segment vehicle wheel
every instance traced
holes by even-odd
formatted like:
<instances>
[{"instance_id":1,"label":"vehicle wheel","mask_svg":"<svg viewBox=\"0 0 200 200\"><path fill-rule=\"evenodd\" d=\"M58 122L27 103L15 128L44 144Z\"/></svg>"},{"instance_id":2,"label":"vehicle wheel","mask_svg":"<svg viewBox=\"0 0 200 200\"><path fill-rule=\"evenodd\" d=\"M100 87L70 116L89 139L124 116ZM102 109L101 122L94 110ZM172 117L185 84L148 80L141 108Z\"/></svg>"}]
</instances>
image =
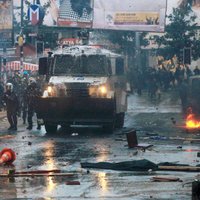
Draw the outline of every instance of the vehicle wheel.
<instances>
[{"instance_id":1,"label":"vehicle wheel","mask_svg":"<svg viewBox=\"0 0 200 200\"><path fill-rule=\"evenodd\" d=\"M124 124L124 120L125 114L124 112L122 113L120 113L116 114L115 128L123 128Z\"/></svg>"},{"instance_id":2,"label":"vehicle wheel","mask_svg":"<svg viewBox=\"0 0 200 200\"><path fill-rule=\"evenodd\" d=\"M103 126L103 130L107 133L113 133L114 129L114 122L113 122L106 124Z\"/></svg>"},{"instance_id":3,"label":"vehicle wheel","mask_svg":"<svg viewBox=\"0 0 200 200\"><path fill-rule=\"evenodd\" d=\"M61 130L64 132L68 132L66 133L70 132L71 129L70 124L64 124L66 125L61 125Z\"/></svg>"},{"instance_id":4,"label":"vehicle wheel","mask_svg":"<svg viewBox=\"0 0 200 200\"><path fill-rule=\"evenodd\" d=\"M45 127L47 134L52 134L56 133L57 129L57 125L45 123Z\"/></svg>"}]
</instances>

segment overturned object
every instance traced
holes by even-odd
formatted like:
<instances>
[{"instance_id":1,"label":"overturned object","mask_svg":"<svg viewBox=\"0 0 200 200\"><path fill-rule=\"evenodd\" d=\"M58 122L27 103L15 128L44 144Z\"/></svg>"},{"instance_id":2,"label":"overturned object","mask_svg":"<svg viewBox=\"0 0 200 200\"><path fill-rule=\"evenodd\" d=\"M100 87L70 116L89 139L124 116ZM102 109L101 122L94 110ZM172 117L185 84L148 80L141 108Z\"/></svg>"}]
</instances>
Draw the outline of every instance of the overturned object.
<instances>
[{"instance_id":1,"label":"overturned object","mask_svg":"<svg viewBox=\"0 0 200 200\"><path fill-rule=\"evenodd\" d=\"M15 153L12 149L6 148L4 148L0 153L0 165L3 164L12 164L16 158L16 154Z\"/></svg>"},{"instance_id":2,"label":"overturned object","mask_svg":"<svg viewBox=\"0 0 200 200\"><path fill-rule=\"evenodd\" d=\"M108 169L114 170L129 171L147 171L151 169L153 171L176 171L195 172L200 172L200 167L196 166L191 166L183 164L176 164L167 162L165 163L160 163L156 164L148 160L144 159L140 160L127 161L115 163L104 162L92 163L84 162L86 163L81 163L81 167L84 168L89 168Z\"/></svg>"},{"instance_id":3,"label":"overturned object","mask_svg":"<svg viewBox=\"0 0 200 200\"><path fill-rule=\"evenodd\" d=\"M129 161L114 163L103 162L95 163L81 163L81 167L84 168L91 168L108 169L114 170L131 171L148 171L150 169L154 170L154 171L158 169L158 166L154 163L145 159L141 159L143 160L137 160Z\"/></svg>"},{"instance_id":4,"label":"overturned object","mask_svg":"<svg viewBox=\"0 0 200 200\"><path fill-rule=\"evenodd\" d=\"M179 179L181 178L173 177L163 177L155 176L157 177L152 177L152 181L157 182L178 182L176 181L181 182L183 181Z\"/></svg>"}]
</instances>

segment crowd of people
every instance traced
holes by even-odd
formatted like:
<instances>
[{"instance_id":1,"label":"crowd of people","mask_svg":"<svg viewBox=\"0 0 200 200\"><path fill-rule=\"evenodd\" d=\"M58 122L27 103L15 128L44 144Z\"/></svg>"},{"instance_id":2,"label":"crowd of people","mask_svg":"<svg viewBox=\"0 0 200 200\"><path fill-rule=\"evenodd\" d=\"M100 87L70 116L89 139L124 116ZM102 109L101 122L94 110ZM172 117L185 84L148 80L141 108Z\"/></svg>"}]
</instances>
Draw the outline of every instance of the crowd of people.
<instances>
[{"instance_id":1,"label":"crowd of people","mask_svg":"<svg viewBox=\"0 0 200 200\"><path fill-rule=\"evenodd\" d=\"M7 112L7 118L10 126L7 130L17 131L17 118L20 116L23 120L23 124L28 123L27 129L30 130L33 128L33 118L35 111L35 104L36 97L41 96L42 94L43 81L36 75L32 76L26 73L22 74L17 73L7 78L6 84L0 79L0 110L5 109ZM129 80L131 87L132 92L137 91L138 95L142 95L144 89L148 91L149 98L161 98L161 91L166 91L170 88L178 88L181 101L183 108L186 107L187 84L190 76L193 75L200 75L200 69L196 66L194 70L191 70L189 66L179 65L174 69L172 70L164 66L158 67L151 67L143 69L144 70L138 69L133 72L135 73L129 73L130 77ZM40 130L41 126L37 123L37 129Z\"/></svg>"},{"instance_id":2,"label":"crowd of people","mask_svg":"<svg viewBox=\"0 0 200 200\"><path fill-rule=\"evenodd\" d=\"M160 92L162 91L166 91L171 88L175 88L180 86L183 81L183 80L187 82L188 82L190 76L195 75L200 75L200 70L197 65L194 70L191 70L189 66L187 64L186 66L182 65L179 65L175 68L171 69L164 66L146 68L142 70L136 70L133 74L134 78L130 80L132 88L132 91L136 91L139 95L141 95L143 90L147 89L148 93L151 98L153 98L157 95L159 99L160 97Z\"/></svg>"},{"instance_id":3,"label":"crowd of people","mask_svg":"<svg viewBox=\"0 0 200 200\"><path fill-rule=\"evenodd\" d=\"M35 101L37 97L42 95L41 88L40 80L37 76L31 77L26 72L22 75L16 73L9 77L8 76L6 83L3 82L5 81L0 80L0 108L1 110L5 109L7 113L7 118L10 125L11 126L7 129L10 131L17 131L17 127L18 117L21 117L23 120L23 124L26 124L28 122L27 130L31 130L33 127L33 118L35 111ZM41 128L40 124L37 124L37 129L40 130Z\"/></svg>"}]
</instances>

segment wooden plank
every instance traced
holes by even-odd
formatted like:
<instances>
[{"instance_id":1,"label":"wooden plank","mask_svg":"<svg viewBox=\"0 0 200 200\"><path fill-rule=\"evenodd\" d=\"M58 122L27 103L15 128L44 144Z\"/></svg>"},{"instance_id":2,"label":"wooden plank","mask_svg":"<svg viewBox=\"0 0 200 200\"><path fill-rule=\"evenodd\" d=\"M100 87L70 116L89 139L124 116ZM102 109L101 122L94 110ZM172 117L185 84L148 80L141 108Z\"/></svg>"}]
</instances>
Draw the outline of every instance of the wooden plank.
<instances>
[{"instance_id":1,"label":"wooden plank","mask_svg":"<svg viewBox=\"0 0 200 200\"><path fill-rule=\"evenodd\" d=\"M61 170L55 169L51 169L53 170L37 170L27 171L23 171L13 172L13 174L38 174L53 173L61 173Z\"/></svg>"},{"instance_id":2,"label":"wooden plank","mask_svg":"<svg viewBox=\"0 0 200 200\"><path fill-rule=\"evenodd\" d=\"M158 177L152 177L152 181L159 182L177 182L177 181L181 182L180 178L174 177L160 177L156 176Z\"/></svg>"},{"instance_id":3,"label":"wooden plank","mask_svg":"<svg viewBox=\"0 0 200 200\"><path fill-rule=\"evenodd\" d=\"M47 173L41 174L43 173L38 174L34 174L28 173L30 174L0 174L0 177L44 177L55 176L59 176L72 177L76 176L76 174L64 173Z\"/></svg>"},{"instance_id":4,"label":"wooden plank","mask_svg":"<svg viewBox=\"0 0 200 200\"><path fill-rule=\"evenodd\" d=\"M190 166L158 166L158 169L161 170L176 171L183 171L196 172L200 172L200 167Z\"/></svg>"}]
</instances>

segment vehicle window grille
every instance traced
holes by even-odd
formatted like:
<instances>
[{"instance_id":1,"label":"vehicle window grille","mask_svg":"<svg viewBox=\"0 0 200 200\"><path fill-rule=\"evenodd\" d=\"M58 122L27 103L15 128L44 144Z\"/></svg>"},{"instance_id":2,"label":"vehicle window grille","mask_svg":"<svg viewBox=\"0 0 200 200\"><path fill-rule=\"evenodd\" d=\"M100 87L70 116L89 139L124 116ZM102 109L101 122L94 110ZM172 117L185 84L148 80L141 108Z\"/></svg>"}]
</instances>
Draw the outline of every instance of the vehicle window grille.
<instances>
[{"instance_id":1,"label":"vehicle window grille","mask_svg":"<svg viewBox=\"0 0 200 200\"><path fill-rule=\"evenodd\" d=\"M87 84L79 83L73 83L71 84L67 84L67 90L66 88L67 96L74 97L88 97L89 95L89 89Z\"/></svg>"}]
</instances>

